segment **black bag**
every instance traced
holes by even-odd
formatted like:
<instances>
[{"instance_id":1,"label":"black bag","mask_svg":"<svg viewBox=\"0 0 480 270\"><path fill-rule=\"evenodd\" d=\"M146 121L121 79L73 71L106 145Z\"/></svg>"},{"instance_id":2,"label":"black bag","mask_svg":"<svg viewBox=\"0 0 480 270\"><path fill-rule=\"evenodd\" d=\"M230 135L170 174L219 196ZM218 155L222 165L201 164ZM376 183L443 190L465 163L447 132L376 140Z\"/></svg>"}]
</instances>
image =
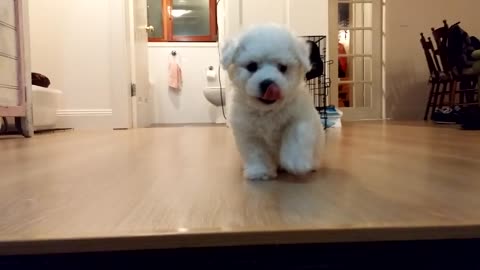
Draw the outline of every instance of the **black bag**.
<instances>
[{"instance_id":1,"label":"black bag","mask_svg":"<svg viewBox=\"0 0 480 270\"><path fill-rule=\"evenodd\" d=\"M32 72L32 85L40 86L41 87L47 88L49 87L51 83L49 79L49 78L44 75L38 73Z\"/></svg>"},{"instance_id":2,"label":"black bag","mask_svg":"<svg viewBox=\"0 0 480 270\"><path fill-rule=\"evenodd\" d=\"M471 46L472 46L474 50L480 50L480 41L477 37L473 36L470 37L471 41Z\"/></svg>"},{"instance_id":3,"label":"black bag","mask_svg":"<svg viewBox=\"0 0 480 270\"><path fill-rule=\"evenodd\" d=\"M475 50L472 44L472 40L468 33L461 28L458 23L449 28L447 39L447 53L448 61L449 65L453 68L455 73L459 75L461 74L465 68L469 68L473 66L473 61L471 57L472 52Z\"/></svg>"},{"instance_id":4,"label":"black bag","mask_svg":"<svg viewBox=\"0 0 480 270\"><path fill-rule=\"evenodd\" d=\"M321 56L320 49L316 43L312 41L307 41L307 42L310 46L310 61L312 65L312 69L306 74L306 79L309 80L319 77L323 75L324 68L323 63Z\"/></svg>"},{"instance_id":5,"label":"black bag","mask_svg":"<svg viewBox=\"0 0 480 270\"><path fill-rule=\"evenodd\" d=\"M466 110L462 117L462 129L469 130L480 130L480 107L478 106L471 106L466 109Z\"/></svg>"}]
</instances>

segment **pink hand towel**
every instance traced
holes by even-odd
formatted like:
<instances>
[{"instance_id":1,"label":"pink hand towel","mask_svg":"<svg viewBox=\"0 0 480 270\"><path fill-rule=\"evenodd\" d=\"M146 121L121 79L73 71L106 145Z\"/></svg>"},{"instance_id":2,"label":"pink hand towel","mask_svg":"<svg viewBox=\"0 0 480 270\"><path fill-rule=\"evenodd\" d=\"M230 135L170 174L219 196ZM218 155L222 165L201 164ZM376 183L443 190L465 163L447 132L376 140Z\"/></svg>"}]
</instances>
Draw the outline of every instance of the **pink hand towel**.
<instances>
[{"instance_id":1,"label":"pink hand towel","mask_svg":"<svg viewBox=\"0 0 480 270\"><path fill-rule=\"evenodd\" d=\"M180 90L183 84L182 71L179 65L174 60L170 62L168 67L169 73L169 87L173 89Z\"/></svg>"}]
</instances>

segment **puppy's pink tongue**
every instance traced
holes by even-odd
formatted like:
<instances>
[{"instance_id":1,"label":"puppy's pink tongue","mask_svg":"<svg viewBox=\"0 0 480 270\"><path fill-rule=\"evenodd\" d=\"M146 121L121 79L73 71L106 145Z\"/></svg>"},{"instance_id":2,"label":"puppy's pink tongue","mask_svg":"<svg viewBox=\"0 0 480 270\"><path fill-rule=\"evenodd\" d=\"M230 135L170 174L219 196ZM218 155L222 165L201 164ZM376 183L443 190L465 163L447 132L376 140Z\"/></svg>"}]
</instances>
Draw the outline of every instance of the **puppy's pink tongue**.
<instances>
[{"instance_id":1,"label":"puppy's pink tongue","mask_svg":"<svg viewBox=\"0 0 480 270\"><path fill-rule=\"evenodd\" d=\"M267 89L262 98L263 99L271 101L275 101L281 99L282 97L282 95L280 89L277 85L273 83Z\"/></svg>"}]
</instances>

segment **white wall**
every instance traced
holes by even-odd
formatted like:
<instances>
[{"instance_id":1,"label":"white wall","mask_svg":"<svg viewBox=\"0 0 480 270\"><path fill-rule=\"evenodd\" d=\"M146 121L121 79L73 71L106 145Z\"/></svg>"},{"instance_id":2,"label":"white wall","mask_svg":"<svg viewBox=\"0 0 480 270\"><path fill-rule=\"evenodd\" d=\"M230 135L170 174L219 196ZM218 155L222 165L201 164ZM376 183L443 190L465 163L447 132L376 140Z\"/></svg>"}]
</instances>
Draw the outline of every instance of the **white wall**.
<instances>
[{"instance_id":1,"label":"white wall","mask_svg":"<svg viewBox=\"0 0 480 270\"><path fill-rule=\"evenodd\" d=\"M204 71L211 65L218 69L218 52L216 44L161 43L163 44L151 44L149 51L150 66L149 70L155 96L154 103L155 113L154 120L155 124L176 123L214 123L221 119L221 110L209 104L203 96L204 86L217 87L219 82L207 82ZM220 44L224 39L232 36L245 27L254 24L272 22L289 25L298 35L323 35L328 33L328 0L222 0L218 12L218 16L220 32ZM168 89L167 82L167 64L172 50L177 51L179 61L183 70L184 86L181 92L177 93ZM223 86L228 88L228 83L224 82Z\"/></svg>"},{"instance_id":2,"label":"white wall","mask_svg":"<svg viewBox=\"0 0 480 270\"><path fill-rule=\"evenodd\" d=\"M59 127L94 128L110 128L114 126L112 115L112 91L127 91L126 85L119 86L118 80L122 78L114 65L117 53L124 53L115 49L121 39L116 37L126 34L119 31L123 26L112 32L112 25L121 24L114 21L118 16L119 22L123 15L117 6L121 5L121 1L113 0L35 0L30 2L32 71L47 75L52 83L50 87L63 90L63 97L58 114L60 118Z\"/></svg>"},{"instance_id":3,"label":"white wall","mask_svg":"<svg viewBox=\"0 0 480 270\"><path fill-rule=\"evenodd\" d=\"M328 35L328 0L287 0L288 22L289 26L299 35Z\"/></svg>"},{"instance_id":4,"label":"white wall","mask_svg":"<svg viewBox=\"0 0 480 270\"><path fill-rule=\"evenodd\" d=\"M208 102L203 95L203 91L205 87L219 87L218 81L209 82L206 78L206 71L209 66L213 66L218 71L219 60L217 43L184 43L150 43L149 48L149 74L153 90L154 100L154 115L153 120L154 124L204 123L214 123L223 121L221 112L221 108L215 107ZM171 51L176 51L177 55L175 58L182 70L183 80L183 88L179 91L169 89L168 84L168 62L172 60ZM221 40L225 35L225 25L224 21L225 9L225 0L223 0L219 5L217 16L219 23L219 36ZM226 87L228 86L225 82L222 86Z\"/></svg>"},{"instance_id":5,"label":"white wall","mask_svg":"<svg viewBox=\"0 0 480 270\"><path fill-rule=\"evenodd\" d=\"M385 54L386 65L385 69L386 89L386 109L387 117L395 119L413 119L418 120L423 118L428 92L427 82L428 76L428 69L423 51L420 45L420 31L431 36L431 27L442 27L442 20L446 18L450 25L460 20L462 28L471 35L480 36L480 1L424 0L420 1L410 0L386 0L386 9L385 25L386 33Z\"/></svg>"},{"instance_id":6,"label":"white wall","mask_svg":"<svg viewBox=\"0 0 480 270\"><path fill-rule=\"evenodd\" d=\"M210 104L203 96L203 90L207 87L215 87L219 85L217 81L209 82L206 78L206 71L209 66L213 66L218 71L218 57L217 46L215 43L205 44L190 44L186 43L176 44L163 44L151 44L149 49L150 67L150 76L154 94L154 123L159 124L194 123L214 123L220 121L221 111L220 109ZM177 52L176 61L181 65L183 76L183 87L180 91L176 90L172 90L168 88L168 61L172 60L171 51L174 50Z\"/></svg>"}]
</instances>

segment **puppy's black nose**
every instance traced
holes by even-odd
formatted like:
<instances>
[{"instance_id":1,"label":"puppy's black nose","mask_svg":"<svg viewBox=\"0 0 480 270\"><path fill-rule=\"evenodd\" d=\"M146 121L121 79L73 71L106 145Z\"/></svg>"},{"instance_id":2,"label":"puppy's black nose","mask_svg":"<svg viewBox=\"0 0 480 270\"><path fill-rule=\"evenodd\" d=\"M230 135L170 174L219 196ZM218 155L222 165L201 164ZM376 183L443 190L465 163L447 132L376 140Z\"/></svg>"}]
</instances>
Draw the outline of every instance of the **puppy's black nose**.
<instances>
[{"instance_id":1,"label":"puppy's black nose","mask_svg":"<svg viewBox=\"0 0 480 270\"><path fill-rule=\"evenodd\" d=\"M267 90L274 82L274 81L269 79L267 79L260 82L260 89L261 93L260 93L262 97L266 92Z\"/></svg>"}]
</instances>

